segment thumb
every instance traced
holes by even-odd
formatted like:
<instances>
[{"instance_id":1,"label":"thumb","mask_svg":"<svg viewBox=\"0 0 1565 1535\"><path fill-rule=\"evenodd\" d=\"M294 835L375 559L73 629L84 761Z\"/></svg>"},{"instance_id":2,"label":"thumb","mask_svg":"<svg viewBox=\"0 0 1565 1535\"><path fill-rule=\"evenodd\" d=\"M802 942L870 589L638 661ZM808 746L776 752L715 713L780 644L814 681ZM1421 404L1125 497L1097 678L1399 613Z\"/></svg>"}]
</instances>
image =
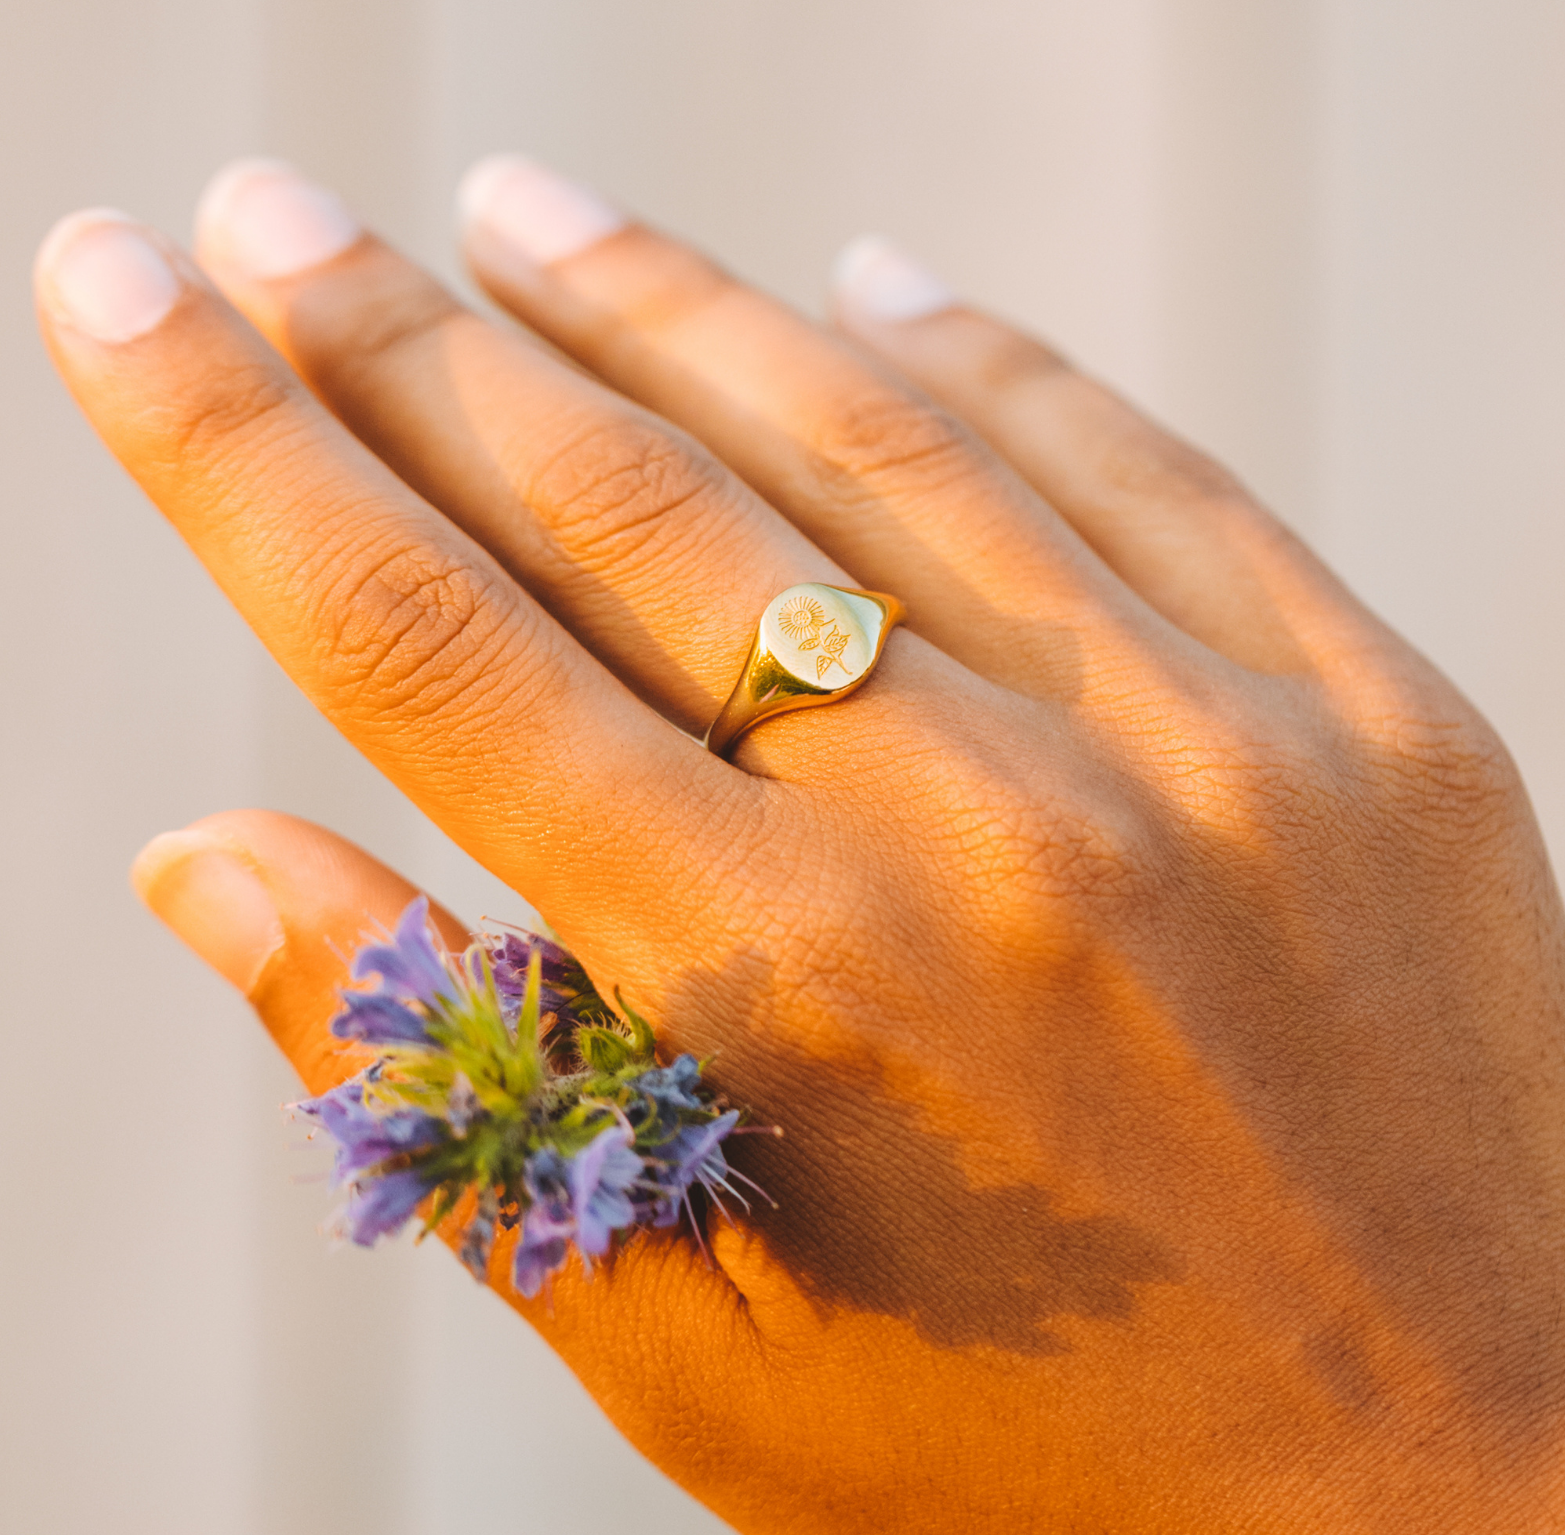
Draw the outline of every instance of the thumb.
<instances>
[{"instance_id":1,"label":"thumb","mask_svg":"<svg viewBox=\"0 0 1565 1535\"><path fill-rule=\"evenodd\" d=\"M276 812L244 810L216 814L153 840L136 859L130 878L141 898L190 948L243 991L312 1094L323 1092L369 1064L371 1053L332 1036L330 1025L346 975L344 959L375 926L390 928L418 890L360 848L314 824ZM521 1298L508 1284L508 1248L498 1248L489 1272L491 1286L541 1332L632 1442L698 1497L727 1503L733 1491L711 1497L738 1469L714 1467L691 1418L729 1416L735 1404L721 1399L745 1395L760 1383L760 1344L743 1297L721 1270L710 1265L688 1233L640 1233L589 1281L574 1264L557 1276L552 1302ZM432 903L430 913L447 947L460 951L469 939L462 923Z\"/></svg>"},{"instance_id":2,"label":"thumb","mask_svg":"<svg viewBox=\"0 0 1565 1535\"><path fill-rule=\"evenodd\" d=\"M143 902L204 960L244 993L311 1093L325 1092L367 1064L368 1053L332 1035L328 1023L339 1007L338 991L347 978L344 960L373 929L390 926L418 892L412 884L351 843L307 821L267 810L237 810L214 815L153 839L136 858L131 881ZM432 903L431 914L446 945L461 950L468 940L462 924Z\"/></svg>"}]
</instances>

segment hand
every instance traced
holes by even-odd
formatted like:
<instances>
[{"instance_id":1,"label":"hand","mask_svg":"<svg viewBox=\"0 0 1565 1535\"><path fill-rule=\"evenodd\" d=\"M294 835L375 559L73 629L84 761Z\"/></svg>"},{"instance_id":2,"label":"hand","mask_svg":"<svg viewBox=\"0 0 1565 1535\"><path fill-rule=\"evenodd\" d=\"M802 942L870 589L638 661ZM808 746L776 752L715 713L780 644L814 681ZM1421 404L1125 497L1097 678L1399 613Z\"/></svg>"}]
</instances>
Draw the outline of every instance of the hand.
<instances>
[{"instance_id":1,"label":"hand","mask_svg":"<svg viewBox=\"0 0 1565 1535\"><path fill-rule=\"evenodd\" d=\"M482 319L350 220L337 201L272 167L230 172L205 199L196 265L147 229L82 215L54 233L39 262L42 322L59 366L90 418L315 704L442 827L545 914L606 994L619 986L673 1049L715 1054L718 1083L787 1137L735 1153L782 1207L712 1231L712 1270L688 1236L635 1240L591 1286L567 1271L549 1309L513 1296L638 1447L741 1530L1380 1531L1556 1528L1562 1438L1561 909L1519 778L1486 723L1223 474L1037 344L956 303L890 250L859 246L838 296L846 338L817 329L677 244L534 169L500 161L469 178L467 251L480 282L530 330ZM151 845L136 875L150 904L242 987L313 1091L352 1069L326 1028L342 973L329 954L402 907L406 883L320 828L252 811L212 818ZM730 689L766 600L805 579L894 592L911 612L869 683L849 701L763 723L725 763L694 744Z\"/></svg>"}]
</instances>

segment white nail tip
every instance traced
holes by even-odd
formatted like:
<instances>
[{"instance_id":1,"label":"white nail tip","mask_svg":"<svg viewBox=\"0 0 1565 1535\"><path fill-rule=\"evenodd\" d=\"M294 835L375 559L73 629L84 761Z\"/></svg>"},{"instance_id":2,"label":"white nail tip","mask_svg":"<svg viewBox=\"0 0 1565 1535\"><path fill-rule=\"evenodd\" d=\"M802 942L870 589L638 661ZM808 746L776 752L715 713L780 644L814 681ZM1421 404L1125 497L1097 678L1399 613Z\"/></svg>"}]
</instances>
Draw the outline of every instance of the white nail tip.
<instances>
[{"instance_id":1,"label":"white nail tip","mask_svg":"<svg viewBox=\"0 0 1565 1535\"><path fill-rule=\"evenodd\" d=\"M458 183L456 201L460 221L464 224L484 220L500 185L513 175L532 165L519 155L495 154L480 159L469 167Z\"/></svg>"},{"instance_id":2,"label":"white nail tip","mask_svg":"<svg viewBox=\"0 0 1565 1535\"><path fill-rule=\"evenodd\" d=\"M838 255L832 268L831 285L838 302L847 312L872 320L898 322L922 318L955 306L958 298L945 283L883 236L865 235L850 242Z\"/></svg>"},{"instance_id":3,"label":"white nail tip","mask_svg":"<svg viewBox=\"0 0 1565 1535\"><path fill-rule=\"evenodd\" d=\"M61 255L81 231L99 224L135 224L132 216L116 208L101 206L79 210L58 220L47 233L35 256L35 273L41 277L52 271Z\"/></svg>"},{"instance_id":4,"label":"white nail tip","mask_svg":"<svg viewBox=\"0 0 1565 1535\"><path fill-rule=\"evenodd\" d=\"M246 157L228 163L210 179L197 201L194 222L198 238L216 231L226 221L236 193L246 181L255 176L298 177L295 169L283 160L263 157Z\"/></svg>"},{"instance_id":5,"label":"white nail tip","mask_svg":"<svg viewBox=\"0 0 1565 1535\"><path fill-rule=\"evenodd\" d=\"M624 227L625 216L591 189L563 177L531 160L515 155L493 155L477 162L463 177L458 190L458 210L464 225L478 226L535 265L547 265L581 252Z\"/></svg>"},{"instance_id":6,"label":"white nail tip","mask_svg":"<svg viewBox=\"0 0 1565 1535\"><path fill-rule=\"evenodd\" d=\"M37 267L46 299L58 318L82 333L110 344L125 343L154 329L170 313L182 290L182 283L164 255L142 227L118 209L98 208L79 212L61 220L47 236L38 254Z\"/></svg>"},{"instance_id":7,"label":"white nail tip","mask_svg":"<svg viewBox=\"0 0 1565 1535\"><path fill-rule=\"evenodd\" d=\"M252 157L230 164L211 181L199 203L196 222L199 240L254 278L271 279L291 276L324 263L352 244L362 233L361 227L338 195L307 180L283 161Z\"/></svg>"}]
</instances>

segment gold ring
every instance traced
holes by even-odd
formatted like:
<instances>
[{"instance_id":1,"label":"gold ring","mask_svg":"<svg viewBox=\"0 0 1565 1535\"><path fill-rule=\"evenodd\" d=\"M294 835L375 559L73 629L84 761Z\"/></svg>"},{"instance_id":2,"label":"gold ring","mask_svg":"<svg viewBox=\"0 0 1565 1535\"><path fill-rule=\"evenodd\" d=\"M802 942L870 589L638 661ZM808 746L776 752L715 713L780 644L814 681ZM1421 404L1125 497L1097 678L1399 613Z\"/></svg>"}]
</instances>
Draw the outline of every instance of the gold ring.
<instances>
[{"instance_id":1,"label":"gold ring","mask_svg":"<svg viewBox=\"0 0 1565 1535\"><path fill-rule=\"evenodd\" d=\"M742 735L760 721L784 711L836 702L854 692L868 677L879 658L889 632L905 617L900 601L884 594L805 582L785 589L766 606L740 679L709 730L703 744L714 753L725 757Z\"/></svg>"}]
</instances>

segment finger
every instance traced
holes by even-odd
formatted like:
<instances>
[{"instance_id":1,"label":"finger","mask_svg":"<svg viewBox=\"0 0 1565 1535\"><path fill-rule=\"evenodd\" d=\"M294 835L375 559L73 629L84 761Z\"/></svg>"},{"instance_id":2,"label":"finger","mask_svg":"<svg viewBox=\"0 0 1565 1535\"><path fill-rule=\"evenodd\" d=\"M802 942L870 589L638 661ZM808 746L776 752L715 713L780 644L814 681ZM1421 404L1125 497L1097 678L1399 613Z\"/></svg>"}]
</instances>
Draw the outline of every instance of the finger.
<instances>
[{"instance_id":1,"label":"finger","mask_svg":"<svg viewBox=\"0 0 1565 1535\"><path fill-rule=\"evenodd\" d=\"M321 1093L367 1065L367 1052L345 1047L328 1028L347 974L343 960L369 932L391 928L417 890L356 846L306 821L252 809L215 815L156 839L138 856L131 878L143 900L192 949L244 992L311 1092ZM708 1267L689 1235L632 1241L588 1283L575 1263L556 1277L553 1300L525 1300L509 1286L504 1250L492 1262L490 1285L545 1336L617 1424L644 1452L690 1485L688 1430L692 1402L713 1414L737 1416L746 1392L755 1388L760 1354L744 1300L721 1270ZM431 905L441 938L454 949L464 948L468 937L455 917ZM704 1474L729 1497L744 1467L708 1465Z\"/></svg>"},{"instance_id":2,"label":"finger","mask_svg":"<svg viewBox=\"0 0 1565 1535\"><path fill-rule=\"evenodd\" d=\"M361 237L338 200L274 162L241 162L218 177L202 202L197 254L226 293L281 350L326 403L385 461L488 549L605 663L685 729L698 734L711 723L744 663L758 613L776 592L804 580L859 586L698 444L517 332L472 315L422 270L371 237Z\"/></svg>"},{"instance_id":3,"label":"finger","mask_svg":"<svg viewBox=\"0 0 1565 1535\"><path fill-rule=\"evenodd\" d=\"M730 803L745 781L712 761L633 698L588 656L469 539L414 494L321 409L271 351L160 236L124 220L83 214L58 227L39 256L40 317L55 360L95 427L193 547L270 649L328 717L463 845L566 925L642 888L652 868L671 879L701 849L704 810Z\"/></svg>"},{"instance_id":4,"label":"finger","mask_svg":"<svg viewBox=\"0 0 1565 1535\"><path fill-rule=\"evenodd\" d=\"M206 817L186 829L157 837L137 858L130 877L139 896L182 940L253 1003L265 1026L312 1094L322 1093L363 1068L369 1058L362 1046L333 1037L326 1025L337 1009L336 994L346 980L344 960L377 926L388 927L418 892L393 871L348 842L308 822L276 812L249 809ZM459 920L433 902L430 915L448 949L462 950L468 937Z\"/></svg>"},{"instance_id":5,"label":"finger","mask_svg":"<svg viewBox=\"0 0 1565 1535\"><path fill-rule=\"evenodd\" d=\"M727 275L688 248L647 228L615 224L594 197L528 162L501 156L476 166L464 182L465 248L476 277L499 302L613 385L693 432L864 584L895 592L907 603L913 628L981 673L1019 687L1051 676L1061 657L1061 638L1150 619L1067 525L965 427L852 348Z\"/></svg>"},{"instance_id":6,"label":"finger","mask_svg":"<svg viewBox=\"0 0 1565 1535\"><path fill-rule=\"evenodd\" d=\"M1151 423L1103 386L1076 371L1046 347L998 321L961 305L933 276L885 241L869 238L852 244L838 261L834 296L840 325L983 435L1071 523L1114 571L1161 613L1201 642L1252 668L1283 673L1307 666L1316 632L1367 617L1329 572L1221 467Z\"/></svg>"}]
</instances>

